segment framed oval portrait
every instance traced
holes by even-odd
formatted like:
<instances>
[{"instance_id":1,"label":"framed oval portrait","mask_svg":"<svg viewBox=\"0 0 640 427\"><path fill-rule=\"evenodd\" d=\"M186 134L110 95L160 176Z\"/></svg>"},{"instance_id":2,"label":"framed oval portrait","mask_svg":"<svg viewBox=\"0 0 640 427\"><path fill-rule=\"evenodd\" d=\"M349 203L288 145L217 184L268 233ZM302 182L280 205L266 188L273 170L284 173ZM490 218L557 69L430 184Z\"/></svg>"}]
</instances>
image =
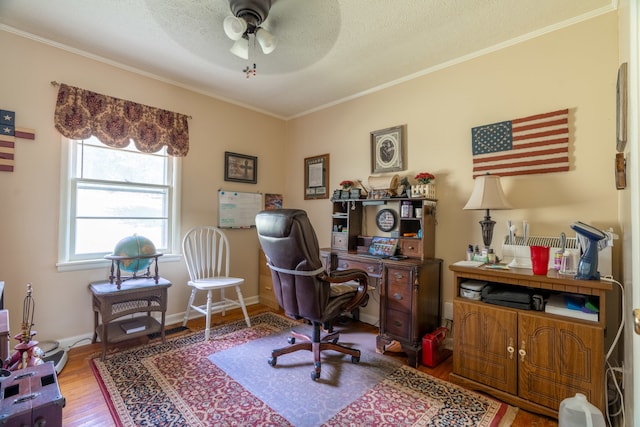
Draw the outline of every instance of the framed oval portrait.
<instances>
[{"instance_id":1,"label":"framed oval portrait","mask_svg":"<svg viewBox=\"0 0 640 427\"><path fill-rule=\"evenodd\" d=\"M378 173L396 171L404 170L403 154L404 134L402 125L394 127L371 132L372 173Z\"/></svg>"}]
</instances>

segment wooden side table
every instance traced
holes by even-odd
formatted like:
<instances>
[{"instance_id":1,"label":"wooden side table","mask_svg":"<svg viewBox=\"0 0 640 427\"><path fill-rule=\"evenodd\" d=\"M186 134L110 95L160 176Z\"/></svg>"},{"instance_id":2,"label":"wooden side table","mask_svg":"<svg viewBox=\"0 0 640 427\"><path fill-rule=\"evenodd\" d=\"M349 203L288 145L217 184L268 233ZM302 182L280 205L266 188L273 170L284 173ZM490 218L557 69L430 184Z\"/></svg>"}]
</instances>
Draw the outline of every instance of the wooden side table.
<instances>
[{"instance_id":1,"label":"wooden side table","mask_svg":"<svg viewBox=\"0 0 640 427\"><path fill-rule=\"evenodd\" d=\"M92 301L92 306L94 313L94 332L92 343L96 342L98 335L102 343L102 351L101 360L105 359L107 345L150 334L160 332L163 343L165 340L165 317L167 305L167 290L172 284L164 278L159 278L157 284L154 278L141 278L126 281L119 286L108 281L102 281L89 284L89 288L93 296ZM131 317L123 318L128 315L147 312L147 316L134 317L143 325L145 329L127 333L122 325L132 321ZM153 311L162 313L160 323L150 315ZM101 319L99 323L99 314Z\"/></svg>"}]
</instances>

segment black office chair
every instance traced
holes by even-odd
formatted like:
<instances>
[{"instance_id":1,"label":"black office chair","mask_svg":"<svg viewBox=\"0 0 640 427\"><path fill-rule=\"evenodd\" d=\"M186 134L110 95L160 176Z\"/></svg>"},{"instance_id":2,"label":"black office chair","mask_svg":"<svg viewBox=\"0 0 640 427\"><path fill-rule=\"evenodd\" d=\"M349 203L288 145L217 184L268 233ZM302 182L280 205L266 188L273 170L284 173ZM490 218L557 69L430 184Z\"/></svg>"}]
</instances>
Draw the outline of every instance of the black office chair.
<instances>
[{"instance_id":1,"label":"black office chair","mask_svg":"<svg viewBox=\"0 0 640 427\"><path fill-rule=\"evenodd\" d=\"M314 328L311 336L292 330L288 341L291 346L273 350L268 362L272 366L276 365L278 356L301 350L313 351L315 368L311 373L311 378L315 380L319 379L321 370L321 350L333 350L351 356L352 363L359 363L361 351L338 344L339 334L333 331L331 324L336 317L366 305L368 298L367 290L368 278L366 272L359 270L336 271L330 275L326 272L322 263L316 235L305 211L296 209L280 209L260 212L256 217L256 224L259 240L272 273L274 291L279 305L283 308L286 315L294 319L307 319ZM322 334L321 327L328 329L327 333Z\"/></svg>"}]
</instances>

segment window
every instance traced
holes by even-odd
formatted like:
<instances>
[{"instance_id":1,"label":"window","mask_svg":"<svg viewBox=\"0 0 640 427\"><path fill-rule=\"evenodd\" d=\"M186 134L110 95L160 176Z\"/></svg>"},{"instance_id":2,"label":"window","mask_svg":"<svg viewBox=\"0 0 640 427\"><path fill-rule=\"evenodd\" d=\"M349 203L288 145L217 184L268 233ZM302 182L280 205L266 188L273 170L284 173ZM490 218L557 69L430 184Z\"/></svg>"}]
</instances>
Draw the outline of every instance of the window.
<instances>
[{"instance_id":1,"label":"window","mask_svg":"<svg viewBox=\"0 0 640 427\"><path fill-rule=\"evenodd\" d=\"M61 183L60 249L58 267L60 271L82 268L95 268L109 263L104 257L112 252L115 245L120 239L135 233L146 237L153 241L158 252L166 254L179 252L178 243L178 174L179 159L166 155L166 147L156 153L149 154L138 151L134 144L118 149L102 144L95 136L83 141L63 139L63 153Z\"/></svg>"}]
</instances>

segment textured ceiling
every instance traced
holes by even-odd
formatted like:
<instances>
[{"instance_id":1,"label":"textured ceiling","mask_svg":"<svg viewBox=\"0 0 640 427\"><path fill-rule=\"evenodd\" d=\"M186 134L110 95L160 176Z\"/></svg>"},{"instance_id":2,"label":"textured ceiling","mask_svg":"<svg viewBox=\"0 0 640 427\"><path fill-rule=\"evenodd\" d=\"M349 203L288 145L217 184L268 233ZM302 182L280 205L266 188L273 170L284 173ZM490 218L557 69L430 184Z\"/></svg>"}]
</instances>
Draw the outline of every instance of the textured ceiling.
<instances>
[{"instance_id":1,"label":"textured ceiling","mask_svg":"<svg viewBox=\"0 0 640 427\"><path fill-rule=\"evenodd\" d=\"M268 56L257 50L251 62L243 60L228 52L233 43L225 36L221 22L230 12L228 0L55 0L0 0L0 29L12 32L145 72L199 92L284 118L294 117L456 61L614 10L617 0L274 0L264 27L278 37L278 47ZM242 70L253 62L257 63L257 76L247 79Z\"/></svg>"}]
</instances>

